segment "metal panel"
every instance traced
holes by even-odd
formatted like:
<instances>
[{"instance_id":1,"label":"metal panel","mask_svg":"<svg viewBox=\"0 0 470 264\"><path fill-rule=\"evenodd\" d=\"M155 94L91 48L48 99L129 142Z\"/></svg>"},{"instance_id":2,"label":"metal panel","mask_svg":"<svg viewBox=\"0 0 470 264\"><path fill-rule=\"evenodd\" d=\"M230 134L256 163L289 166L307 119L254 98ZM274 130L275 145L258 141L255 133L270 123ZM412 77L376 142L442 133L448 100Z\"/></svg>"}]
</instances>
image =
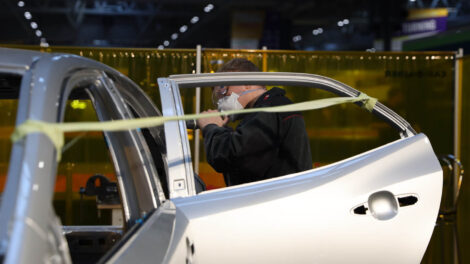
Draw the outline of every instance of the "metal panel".
<instances>
[{"instance_id":1,"label":"metal panel","mask_svg":"<svg viewBox=\"0 0 470 264\"><path fill-rule=\"evenodd\" d=\"M136 232L127 238L126 244L119 247L114 254L108 254L106 258L106 263L131 263L135 262L140 263L163 263L167 262L165 259L168 248L171 244L171 240L175 238L175 235L182 233L182 230L175 230L175 219L176 211L173 203L168 199L162 206L158 208L156 212L152 214Z\"/></svg>"},{"instance_id":2,"label":"metal panel","mask_svg":"<svg viewBox=\"0 0 470 264\"><path fill-rule=\"evenodd\" d=\"M168 254L169 263L183 263L188 255L188 243L194 247L193 262L204 263L254 263L343 263L419 263L430 239L438 212L442 185L442 171L428 139L421 133L333 164L316 169L272 179L210 191L192 197L173 199L177 212L175 226L185 232L173 239ZM353 210L359 204L367 204L368 197L379 191L389 191L398 198L412 194L419 199L414 205L398 207L398 215L388 220L378 220L369 213L355 214Z\"/></svg>"},{"instance_id":3,"label":"metal panel","mask_svg":"<svg viewBox=\"0 0 470 264\"><path fill-rule=\"evenodd\" d=\"M184 121L173 121L164 123L165 135L165 139L167 143L168 175L168 183L170 194L170 198L191 196L195 194L194 179L194 175L192 169L191 156L186 129L186 125ZM160 91L162 106L162 112L164 116L184 115L178 88L167 78L159 78L158 81Z\"/></svg>"},{"instance_id":4,"label":"metal panel","mask_svg":"<svg viewBox=\"0 0 470 264\"><path fill-rule=\"evenodd\" d=\"M6 254L4 263L30 263L41 259L58 258L67 263L68 254L67 247L63 247L63 237L56 232L59 225L52 208L52 198L57 168L54 145L44 135L35 133L14 144L9 169L6 188L2 202L0 217L0 254ZM20 124L29 119L60 123L65 102L74 85L96 85L95 91L90 92L102 108L98 113L101 117L130 118L130 112L123 106L123 100L105 72L122 75L112 69L94 61L71 55L23 52L28 55L32 64L28 66L21 84L20 101L16 124ZM108 134L111 152L118 146L126 145L128 151L121 149L115 153L119 160L116 164L116 168L134 172L125 174L126 184L121 183L129 206L135 212L127 214L129 227L136 220L156 208L158 195L149 182L155 177L149 167L148 153L142 152L138 145L142 143L142 139L134 130ZM11 53L20 55L21 51L0 50L0 58L4 58ZM126 155L132 158L132 162L125 159ZM112 114L106 111L114 109ZM84 69L94 69L82 71Z\"/></svg>"}]
</instances>

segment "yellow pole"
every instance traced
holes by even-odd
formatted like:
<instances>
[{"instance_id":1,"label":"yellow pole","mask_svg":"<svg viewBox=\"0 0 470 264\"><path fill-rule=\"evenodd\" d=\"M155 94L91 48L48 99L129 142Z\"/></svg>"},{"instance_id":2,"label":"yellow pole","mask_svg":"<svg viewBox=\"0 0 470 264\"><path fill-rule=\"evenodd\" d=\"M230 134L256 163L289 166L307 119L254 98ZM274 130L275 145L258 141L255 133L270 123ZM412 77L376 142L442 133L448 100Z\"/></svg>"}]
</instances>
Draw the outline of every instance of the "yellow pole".
<instances>
[{"instance_id":1,"label":"yellow pole","mask_svg":"<svg viewBox=\"0 0 470 264\"><path fill-rule=\"evenodd\" d=\"M267 47L265 46L262 47L263 53L263 59L262 70L263 72L267 72Z\"/></svg>"},{"instance_id":2,"label":"yellow pole","mask_svg":"<svg viewBox=\"0 0 470 264\"><path fill-rule=\"evenodd\" d=\"M455 57L455 80L454 103L455 101L454 108L454 155L457 159L461 159L461 127L462 105L462 82L463 60L463 49L459 49Z\"/></svg>"}]
</instances>

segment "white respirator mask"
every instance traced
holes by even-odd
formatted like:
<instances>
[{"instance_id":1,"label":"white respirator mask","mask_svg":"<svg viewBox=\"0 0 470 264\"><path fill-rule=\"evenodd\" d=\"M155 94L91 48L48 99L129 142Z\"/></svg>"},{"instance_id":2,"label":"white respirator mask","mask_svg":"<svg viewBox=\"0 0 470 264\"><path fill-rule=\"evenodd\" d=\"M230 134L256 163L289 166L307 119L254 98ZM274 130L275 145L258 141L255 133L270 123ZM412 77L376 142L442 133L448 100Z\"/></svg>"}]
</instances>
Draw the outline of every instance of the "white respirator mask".
<instances>
[{"instance_id":1,"label":"white respirator mask","mask_svg":"<svg viewBox=\"0 0 470 264\"><path fill-rule=\"evenodd\" d=\"M249 93L259 90L262 90L262 88L258 89L257 89L245 91L239 94L237 94L233 92L229 95L231 96L227 96L220 98L217 102L218 110L221 112L235 110L241 110L245 108L240 104L238 100L240 96ZM239 115L230 115L230 119L234 122L237 118L238 120Z\"/></svg>"},{"instance_id":2,"label":"white respirator mask","mask_svg":"<svg viewBox=\"0 0 470 264\"><path fill-rule=\"evenodd\" d=\"M231 94L232 95L223 97L217 101L218 108L219 112L221 112L233 110L240 110L245 108L239 103L238 98L241 96L235 93L231 93ZM234 114L233 114L229 116L229 117L232 122L238 119L240 115Z\"/></svg>"},{"instance_id":3,"label":"white respirator mask","mask_svg":"<svg viewBox=\"0 0 470 264\"><path fill-rule=\"evenodd\" d=\"M239 103L238 98L241 96L237 94L232 92L230 95L231 96L227 96L223 97L217 101L218 110L221 112L233 110L240 110L245 108Z\"/></svg>"},{"instance_id":4,"label":"white respirator mask","mask_svg":"<svg viewBox=\"0 0 470 264\"><path fill-rule=\"evenodd\" d=\"M242 106L238 100L239 97L243 95L249 93L260 90L263 90L263 88L259 88L261 89L257 89L245 91L239 94L235 93L231 93L229 96L225 96L221 98L217 101L217 109L221 112L235 110L241 110L246 108ZM240 116L239 114L229 115L230 120L233 121L237 120Z\"/></svg>"},{"instance_id":5,"label":"white respirator mask","mask_svg":"<svg viewBox=\"0 0 470 264\"><path fill-rule=\"evenodd\" d=\"M218 109L219 111L224 112L222 111L239 110L244 109L244 107L240 104L238 100L242 95L253 92L259 90L263 90L263 88L258 88L260 89L257 89L245 91L239 94L232 92L229 96L225 96L221 98L217 101Z\"/></svg>"}]
</instances>

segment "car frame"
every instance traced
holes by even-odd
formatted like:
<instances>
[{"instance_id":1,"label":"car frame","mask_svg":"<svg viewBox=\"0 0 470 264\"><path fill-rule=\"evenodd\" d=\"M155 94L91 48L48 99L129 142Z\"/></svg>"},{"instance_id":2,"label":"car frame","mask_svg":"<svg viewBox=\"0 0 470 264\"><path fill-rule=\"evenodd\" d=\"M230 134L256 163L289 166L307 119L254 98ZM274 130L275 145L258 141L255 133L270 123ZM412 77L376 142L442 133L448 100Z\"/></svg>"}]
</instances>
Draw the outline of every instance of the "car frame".
<instances>
[{"instance_id":1,"label":"car frame","mask_svg":"<svg viewBox=\"0 0 470 264\"><path fill-rule=\"evenodd\" d=\"M115 132L104 132L115 168L122 201L124 218L123 237L101 258L100 262L119 263L165 263L266 262L333 263L346 261L356 263L415 263L421 261L431 236L439 207L442 185L442 170L430 143L425 134L417 134L405 120L384 105L377 103L372 112L398 130L401 139L372 150L326 166L277 178L215 190L197 192L197 178L193 171L191 155L185 121L166 122L163 127ZM113 69L100 63L74 55L41 53L0 48L0 72L22 75L16 126L30 119L48 122L62 122L67 98L76 89L83 89L92 100L100 121L158 116L185 115L179 90L204 86L249 84L310 86L329 91L343 97L357 97L360 92L335 80L318 75L294 73L226 73L172 76L158 80L162 105L162 114L145 93L127 77ZM32 133L13 145L7 181L0 210L0 254L6 263L31 263L40 259L46 262L71 262L64 231L52 207L52 198L57 169L55 146L41 133ZM96 232L120 232L104 227L95 227Z\"/></svg>"}]
</instances>

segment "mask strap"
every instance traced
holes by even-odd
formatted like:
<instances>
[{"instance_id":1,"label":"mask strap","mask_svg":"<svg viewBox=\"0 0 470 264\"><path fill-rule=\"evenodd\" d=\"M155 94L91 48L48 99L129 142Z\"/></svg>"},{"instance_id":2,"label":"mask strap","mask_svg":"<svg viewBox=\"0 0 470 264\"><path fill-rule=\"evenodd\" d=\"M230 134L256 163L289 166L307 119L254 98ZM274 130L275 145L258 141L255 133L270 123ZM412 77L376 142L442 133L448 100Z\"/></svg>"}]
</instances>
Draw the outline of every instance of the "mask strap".
<instances>
[{"instance_id":1,"label":"mask strap","mask_svg":"<svg viewBox=\"0 0 470 264\"><path fill-rule=\"evenodd\" d=\"M239 94L239 96L241 96L245 94L253 92L259 90L264 90L264 88L259 88L257 89L256 89L245 91Z\"/></svg>"}]
</instances>

